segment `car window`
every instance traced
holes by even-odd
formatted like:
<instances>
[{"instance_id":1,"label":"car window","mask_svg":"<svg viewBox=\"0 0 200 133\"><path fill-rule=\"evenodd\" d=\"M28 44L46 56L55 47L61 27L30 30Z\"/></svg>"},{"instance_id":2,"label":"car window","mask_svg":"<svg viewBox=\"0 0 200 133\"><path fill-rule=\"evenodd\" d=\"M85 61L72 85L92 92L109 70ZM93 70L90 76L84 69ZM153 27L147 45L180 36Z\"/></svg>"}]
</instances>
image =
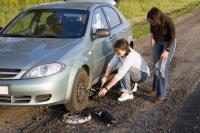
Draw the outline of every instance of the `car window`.
<instances>
[{"instance_id":1,"label":"car window","mask_svg":"<svg viewBox=\"0 0 200 133\"><path fill-rule=\"evenodd\" d=\"M92 29L93 33L95 33L97 29L108 29L108 26L106 20L102 11L101 8L97 8L94 12L92 24Z\"/></svg>"},{"instance_id":2,"label":"car window","mask_svg":"<svg viewBox=\"0 0 200 133\"><path fill-rule=\"evenodd\" d=\"M14 25L8 33L8 34L11 33L18 33L22 31L30 30L31 26L31 21L32 23L33 18L35 15L35 13L31 13L21 19L20 20L16 25Z\"/></svg>"},{"instance_id":3,"label":"car window","mask_svg":"<svg viewBox=\"0 0 200 133\"><path fill-rule=\"evenodd\" d=\"M108 21L111 27L112 28L113 28L120 24L121 23L118 15L116 11L113 9L109 7L103 7L103 9L106 15Z\"/></svg>"}]
</instances>

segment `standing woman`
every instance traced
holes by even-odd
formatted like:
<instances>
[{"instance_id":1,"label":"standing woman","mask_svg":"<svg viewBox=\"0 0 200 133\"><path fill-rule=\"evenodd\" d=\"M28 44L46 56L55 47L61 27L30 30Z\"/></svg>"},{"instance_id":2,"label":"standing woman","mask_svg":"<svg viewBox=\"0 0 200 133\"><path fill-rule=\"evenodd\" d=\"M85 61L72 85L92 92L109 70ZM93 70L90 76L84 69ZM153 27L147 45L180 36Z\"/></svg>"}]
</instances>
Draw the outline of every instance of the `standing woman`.
<instances>
[{"instance_id":1,"label":"standing woman","mask_svg":"<svg viewBox=\"0 0 200 133\"><path fill-rule=\"evenodd\" d=\"M150 92L151 96L156 94L156 98L154 101L155 104L161 104L166 99L166 95L168 86L168 76L170 64L172 58L176 47L175 30L175 26L171 18L165 14L159 9L155 7L154 7L148 12L147 16L147 20L150 24L151 38L151 43L153 50L153 56L154 70L154 74L152 90Z\"/></svg>"}]
</instances>

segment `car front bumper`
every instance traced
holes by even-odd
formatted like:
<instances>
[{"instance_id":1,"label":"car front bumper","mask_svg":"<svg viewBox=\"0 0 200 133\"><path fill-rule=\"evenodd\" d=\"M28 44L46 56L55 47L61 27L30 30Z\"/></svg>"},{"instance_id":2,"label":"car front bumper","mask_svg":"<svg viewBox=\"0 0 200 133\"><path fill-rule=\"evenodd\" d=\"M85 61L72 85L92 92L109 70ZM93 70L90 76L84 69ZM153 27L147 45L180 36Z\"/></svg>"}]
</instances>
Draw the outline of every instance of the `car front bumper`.
<instances>
[{"instance_id":1,"label":"car front bumper","mask_svg":"<svg viewBox=\"0 0 200 133\"><path fill-rule=\"evenodd\" d=\"M49 105L62 104L69 100L71 94L66 94L72 92L68 90L69 84L68 85L69 79L69 71L71 70L67 69L69 70L64 70L63 72L50 76L41 78L29 79L24 80L20 79L16 80L0 80L0 86L8 86L9 90L9 95L0 95L0 105L11 105L20 106L45 105Z\"/></svg>"}]
</instances>

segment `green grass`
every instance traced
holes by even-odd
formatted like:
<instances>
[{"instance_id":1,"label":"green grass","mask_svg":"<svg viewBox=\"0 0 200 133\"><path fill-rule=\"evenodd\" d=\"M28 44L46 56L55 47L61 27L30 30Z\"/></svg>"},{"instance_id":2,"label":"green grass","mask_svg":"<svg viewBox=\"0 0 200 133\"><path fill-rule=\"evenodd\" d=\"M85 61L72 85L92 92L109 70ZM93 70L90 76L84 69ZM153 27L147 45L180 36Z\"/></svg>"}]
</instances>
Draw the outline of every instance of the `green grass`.
<instances>
[{"instance_id":1,"label":"green grass","mask_svg":"<svg viewBox=\"0 0 200 133\"><path fill-rule=\"evenodd\" d=\"M167 13L171 12L178 9L181 9L191 3L200 1L200 0L121 0L121 2L119 8L123 13L129 20L135 22L133 23L137 23L146 18L146 13L154 6L158 7L159 8L163 11Z\"/></svg>"},{"instance_id":2,"label":"green grass","mask_svg":"<svg viewBox=\"0 0 200 133\"><path fill-rule=\"evenodd\" d=\"M200 8L200 1L196 1L198 2L194 2L187 5L180 9L173 10L173 11L166 14L170 15L172 18L176 18L175 19L181 16L185 16L184 15L189 13L193 10L199 8Z\"/></svg>"},{"instance_id":3,"label":"green grass","mask_svg":"<svg viewBox=\"0 0 200 133\"><path fill-rule=\"evenodd\" d=\"M133 27L133 31L134 35L135 38L139 38L149 33L149 26L147 22L146 21L146 15L149 10L154 6L158 7L159 8L164 12L171 16L171 17L175 19L186 14L190 12L194 9L198 7L200 7L200 0L121 0L121 2L119 8L122 12L128 19ZM5 26L6 22L7 23L15 16L21 11L26 8L36 4L47 2L60 1L64 1L62 0L0 0L0 26Z\"/></svg>"},{"instance_id":4,"label":"green grass","mask_svg":"<svg viewBox=\"0 0 200 133\"><path fill-rule=\"evenodd\" d=\"M1 15L0 20L0 26L4 26L14 17L23 10L28 7L32 6L36 4L47 2L51 2L58 1L60 0L0 0L0 17Z\"/></svg>"},{"instance_id":5,"label":"green grass","mask_svg":"<svg viewBox=\"0 0 200 133\"><path fill-rule=\"evenodd\" d=\"M200 8L200 1L196 1L198 2L193 2L179 9L174 10L170 12L166 13L168 15L175 20L176 19L187 14L191 12L195 9ZM150 27L147 21L145 20L141 20L141 21L136 23L132 22L132 31L134 35L134 36L136 39L141 38L141 37L146 35L150 33Z\"/></svg>"}]
</instances>

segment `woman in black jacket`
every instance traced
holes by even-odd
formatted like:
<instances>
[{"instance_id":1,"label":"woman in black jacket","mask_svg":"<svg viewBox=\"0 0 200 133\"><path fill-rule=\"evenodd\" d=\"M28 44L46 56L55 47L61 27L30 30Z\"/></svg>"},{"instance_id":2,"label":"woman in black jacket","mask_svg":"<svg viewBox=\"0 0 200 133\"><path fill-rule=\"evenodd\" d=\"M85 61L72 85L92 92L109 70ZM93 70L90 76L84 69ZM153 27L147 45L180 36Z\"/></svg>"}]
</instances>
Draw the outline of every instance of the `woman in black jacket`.
<instances>
[{"instance_id":1,"label":"woman in black jacket","mask_svg":"<svg viewBox=\"0 0 200 133\"><path fill-rule=\"evenodd\" d=\"M168 72L171 60L173 56L176 46L176 42L175 35L176 37L175 30L175 26L171 18L163 13L160 9L154 7L148 12L147 16L147 20L150 24L151 38L151 43L153 50L153 56L154 70L154 74L152 90L150 92L151 96L156 94L156 98L153 102L157 104L163 103L163 102L166 98L167 89L168 85Z\"/></svg>"}]
</instances>

